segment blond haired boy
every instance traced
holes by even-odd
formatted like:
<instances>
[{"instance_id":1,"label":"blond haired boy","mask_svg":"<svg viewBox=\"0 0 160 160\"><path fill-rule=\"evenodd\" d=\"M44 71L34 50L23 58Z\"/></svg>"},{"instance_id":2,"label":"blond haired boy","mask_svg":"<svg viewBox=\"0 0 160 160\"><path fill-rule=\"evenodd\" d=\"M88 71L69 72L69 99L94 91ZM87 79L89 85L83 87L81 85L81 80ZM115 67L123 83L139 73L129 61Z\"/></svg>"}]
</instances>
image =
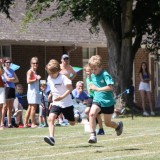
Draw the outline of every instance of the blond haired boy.
<instances>
[{"instance_id":1,"label":"blond haired boy","mask_svg":"<svg viewBox=\"0 0 160 160\"><path fill-rule=\"evenodd\" d=\"M91 67L92 71L93 74L91 76L92 80L92 84L90 84L89 89L94 91L93 101L89 115L89 122L91 130L90 139L89 137L88 143L97 143L96 130L96 119L97 115L99 112L103 113L104 117L104 122L107 127L109 127L114 128L117 134L117 136L121 135L123 130L123 123L121 122L116 123L116 122L111 121L112 114L114 113L114 106L115 102L113 94L113 85L114 83L111 76L108 73L108 72L103 69L102 62L102 58L98 55L94 55L96 56L92 56L89 60L89 66Z\"/></svg>"}]
</instances>

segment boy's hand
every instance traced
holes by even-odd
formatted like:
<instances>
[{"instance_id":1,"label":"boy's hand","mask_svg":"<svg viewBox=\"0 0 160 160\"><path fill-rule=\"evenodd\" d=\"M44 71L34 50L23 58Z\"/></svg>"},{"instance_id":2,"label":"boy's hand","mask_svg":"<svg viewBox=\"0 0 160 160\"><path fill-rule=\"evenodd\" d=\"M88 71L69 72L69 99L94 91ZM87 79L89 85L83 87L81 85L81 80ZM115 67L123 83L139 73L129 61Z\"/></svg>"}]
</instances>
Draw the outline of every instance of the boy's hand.
<instances>
[{"instance_id":1,"label":"boy's hand","mask_svg":"<svg viewBox=\"0 0 160 160\"><path fill-rule=\"evenodd\" d=\"M83 90L82 88L79 88L78 91L79 94L81 94Z\"/></svg>"},{"instance_id":2,"label":"boy's hand","mask_svg":"<svg viewBox=\"0 0 160 160\"><path fill-rule=\"evenodd\" d=\"M53 100L55 101L59 101L63 99L63 97L62 96L58 96Z\"/></svg>"},{"instance_id":3,"label":"boy's hand","mask_svg":"<svg viewBox=\"0 0 160 160\"><path fill-rule=\"evenodd\" d=\"M90 90L93 90L98 91L98 86L97 88L94 84L90 84L89 87Z\"/></svg>"}]
</instances>

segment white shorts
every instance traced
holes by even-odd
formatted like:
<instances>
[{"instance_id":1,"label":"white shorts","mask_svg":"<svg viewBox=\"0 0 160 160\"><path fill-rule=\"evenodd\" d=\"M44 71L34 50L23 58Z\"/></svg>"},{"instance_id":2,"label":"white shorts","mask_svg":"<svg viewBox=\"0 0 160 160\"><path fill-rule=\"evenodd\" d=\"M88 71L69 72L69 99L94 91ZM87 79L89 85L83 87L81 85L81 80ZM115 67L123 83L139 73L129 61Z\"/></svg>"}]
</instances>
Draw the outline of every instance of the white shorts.
<instances>
[{"instance_id":1,"label":"white shorts","mask_svg":"<svg viewBox=\"0 0 160 160\"><path fill-rule=\"evenodd\" d=\"M4 104L5 102L5 88L1 87L0 88L0 104Z\"/></svg>"},{"instance_id":2,"label":"white shorts","mask_svg":"<svg viewBox=\"0 0 160 160\"><path fill-rule=\"evenodd\" d=\"M149 83L141 82L140 82L139 86L139 90L148 91L146 92L150 91L150 88Z\"/></svg>"}]
</instances>

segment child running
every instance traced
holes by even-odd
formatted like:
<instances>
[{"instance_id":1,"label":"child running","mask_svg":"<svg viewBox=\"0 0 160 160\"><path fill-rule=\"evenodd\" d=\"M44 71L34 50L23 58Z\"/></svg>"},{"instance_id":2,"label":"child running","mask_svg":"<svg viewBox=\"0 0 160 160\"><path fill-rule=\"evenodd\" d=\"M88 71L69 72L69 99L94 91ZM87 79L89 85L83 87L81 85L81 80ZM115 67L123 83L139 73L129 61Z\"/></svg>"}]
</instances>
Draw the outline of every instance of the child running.
<instances>
[{"instance_id":1,"label":"child running","mask_svg":"<svg viewBox=\"0 0 160 160\"><path fill-rule=\"evenodd\" d=\"M87 77L86 78L86 84L87 90L89 97L88 102L86 106L85 113L88 117L89 115L89 113L92 105L94 93L94 91L89 89L89 85L92 84L91 73L92 73L91 70L91 66L90 68L89 64L86 64L84 67L84 71ZM100 114L101 112L97 114L96 121L98 121L99 127L99 131L98 129L97 135L104 135L105 133L103 129L103 126L101 116Z\"/></svg>"},{"instance_id":2,"label":"child running","mask_svg":"<svg viewBox=\"0 0 160 160\"><path fill-rule=\"evenodd\" d=\"M93 74L91 75L92 81L93 84L90 84L90 90L94 90L93 102L91 108L89 115L89 121L91 132L90 137L88 141L88 143L97 143L96 131L96 120L97 114L101 111L104 115L104 122L107 127L109 127L114 128L117 134L117 136L120 136L122 134L123 128L123 123L121 122L116 123L116 122L111 121L112 114L114 113L114 106L115 102L113 94L113 85L114 83L111 76L108 73L108 72L103 69L102 62L102 58L98 55L94 55L96 56L92 56L89 60L89 65L92 69Z\"/></svg>"},{"instance_id":3,"label":"child running","mask_svg":"<svg viewBox=\"0 0 160 160\"><path fill-rule=\"evenodd\" d=\"M49 61L49 62L46 66L46 70L50 77L47 84L50 88L52 95L52 100L53 102L51 106L48 120L49 130L49 136L44 137L44 141L49 144L53 146L55 143L54 133L55 129L54 123L57 117L58 117L62 112L64 116L69 122L71 126L75 125L75 120L73 108L73 102L70 94L73 88L72 87L72 81L65 76L66 75L60 74L60 64L55 60L53 59Z\"/></svg>"}]
</instances>

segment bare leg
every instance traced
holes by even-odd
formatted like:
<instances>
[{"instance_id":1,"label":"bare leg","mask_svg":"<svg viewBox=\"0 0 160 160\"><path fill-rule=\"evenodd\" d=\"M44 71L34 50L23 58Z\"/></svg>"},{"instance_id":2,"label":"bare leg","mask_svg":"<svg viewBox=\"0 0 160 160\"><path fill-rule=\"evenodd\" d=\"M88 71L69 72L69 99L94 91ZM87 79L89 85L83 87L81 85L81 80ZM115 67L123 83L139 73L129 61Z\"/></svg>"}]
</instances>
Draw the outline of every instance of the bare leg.
<instances>
[{"instance_id":1,"label":"bare leg","mask_svg":"<svg viewBox=\"0 0 160 160\"><path fill-rule=\"evenodd\" d=\"M153 112L153 108L152 104L151 95L150 91L145 93L147 93L148 101L149 99L149 104L151 112Z\"/></svg>"},{"instance_id":2,"label":"bare leg","mask_svg":"<svg viewBox=\"0 0 160 160\"><path fill-rule=\"evenodd\" d=\"M100 111L100 109L97 105L93 104L90 111L89 116L89 121L91 133L95 132L96 128L96 118L98 114Z\"/></svg>"},{"instance_id":3,"label":"bare leg","mask_svg":"<svg viewBox=\"0 0 160 160\"><path fill-rule=\"evenodd\" d=\"M142 101L142 104L143 112L146 112L145 105L145 91L141 90L140 93Z\"/></svg>"},{"instance_id":4,"label":"bare leg","mask_svg":"<svg viewBox=\"0 0 160 160\"><path fill-rule=\"evenodd\" d=\"M97 114L97 117L96 117L98 121L99 127L101 130L103 128L102 119L100 114Z\"/></svg>"},{"instance_id":5,"label":"bare leg","mask_svg":"<svg viewBox=\"0 0 160 160\"><path fill-rule=\"evenodd\" d=\"M48 118L49 132L50 137L54 137L55 126L54 125L55 120L57 117L57 115L53 113L50 113L49 117Z\"/></svg>"},{"instance_id":6,"label":"bare leg","mask_svg":"<svg viewBox=\"0 0 160 160\"><path fill-rule=\"evenodd\" d=\"M12 111L14 100L15 99L11 99L6 101L8 111L7 109L7 111L8 125L8 126L12 124L11 119L12 115Z\"/></svg>"},{"instance_id":7,"label":"bare leg","mask_svg":"<svg viewBox=\"0 0 160 160\"><path fill-rule=\"evenodd\" d=\"M35 116L37 105L36 104L32 104L31 107L31 126L34 127L36 125L35 120Z\"/></svg>"},{"instance_id":8,"label":"bare leg","mask_svg":"<svg viewBox=\"0 0 160 160\"><path fill-rule=\"evenodd\" d=\"M112 114L104 114L104 122L107 127L115 128L115 130L118 126L118 124L116 122L112 121L111 120Z\"/></svg>"},{"instance_id":9,"label":"bare leg","mask_svg":"<svg viewBox=\"0 0 160 160\"><path fill-rule=\"evenodd\" d=\"M29 119L31 110L31 106L29 105L25 115L24 126L27 126L28 124Z\"/></svg>"},{"instance_id":10,"label":"bare leg","mask_svg":"<svg viewBox=\"0 0 160 160\"><path fill-rule=\"evenodd\" d=\"M1 126L5 125L4 124L4 120L7 109L6 106L6 102L4 105L3 103L2 113L1 122Z\"/></svg>"},{"instance_id":11,"label":"bare leg","mask_svg":"<svg viewBox=\"0 0 160 160\"><path fill-rule=\"evenodd\" d=\"M2 120L2 114L3 104L0 104L0 123ZM1 127L0 126L0 128L1 128Z\"/></svg>"}]
</instances>

